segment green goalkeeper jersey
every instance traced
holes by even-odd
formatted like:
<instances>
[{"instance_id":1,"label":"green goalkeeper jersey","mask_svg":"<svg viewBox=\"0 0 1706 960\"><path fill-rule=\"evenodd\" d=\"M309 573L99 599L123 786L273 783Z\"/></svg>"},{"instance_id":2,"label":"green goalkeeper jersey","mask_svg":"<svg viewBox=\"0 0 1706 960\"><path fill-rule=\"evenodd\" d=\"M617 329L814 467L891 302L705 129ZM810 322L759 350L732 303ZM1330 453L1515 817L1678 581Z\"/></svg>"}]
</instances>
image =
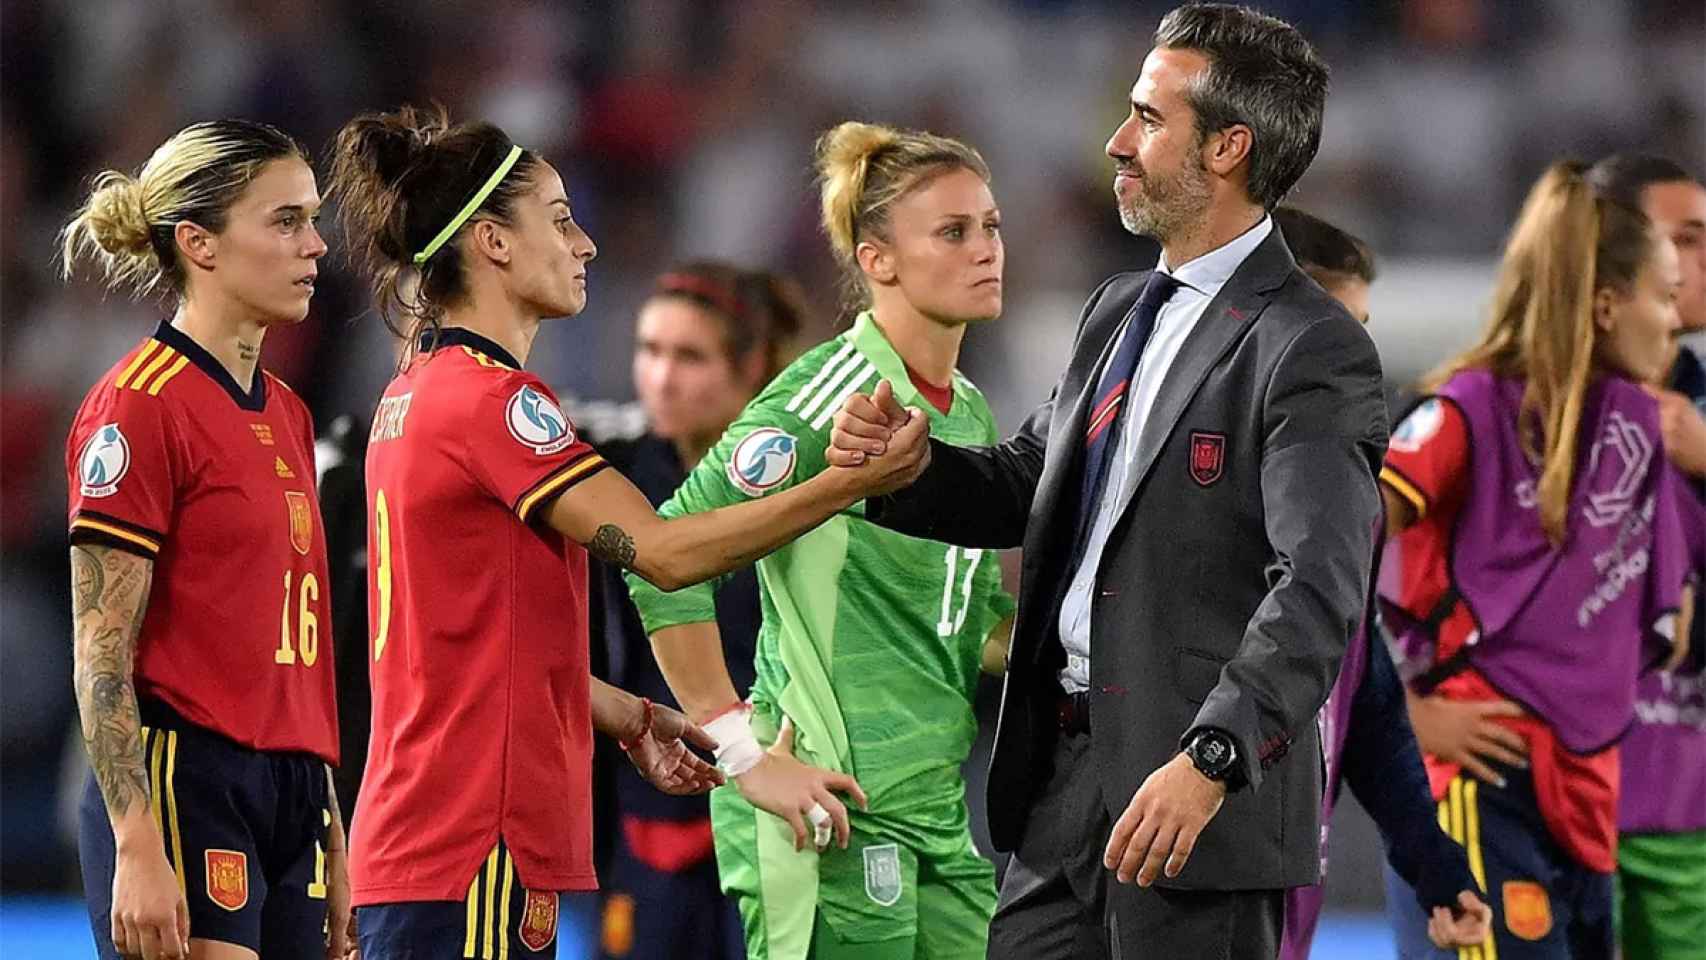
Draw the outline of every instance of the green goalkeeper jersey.
<instances>
[{"instance_id":1,"label":"green goalkeeper jersey","mask_svg":"<svg viewBox=\"0 0 1706 960\"><path fill-rule=\"evenodd\" d=\"M1015 605L1002 588L996 554L897 534L865 521L862 501L757 563L763 613L752 693L755 732L768 741L783 712L795 725L797 755L810 764L855 775L877 810L890 813L964 798L959 766L969 753L977 728L972 706L984 640ZM845 333L817 347L791 364L752 401L659 513L667 517L705 511L786 489L823 471L833 416L848 396L888 379L900 403L926 411L932 436L955 445L989 445L998 439L993 415L980 391L956 371L949 412L944 415L917 392L903 362L867 312ZM670 626L715 621L715 581L665 594L631 573L628 584L648 634ZM976 510L977 491L967 490L963 509Z\"/></svg>"}]
</instances>

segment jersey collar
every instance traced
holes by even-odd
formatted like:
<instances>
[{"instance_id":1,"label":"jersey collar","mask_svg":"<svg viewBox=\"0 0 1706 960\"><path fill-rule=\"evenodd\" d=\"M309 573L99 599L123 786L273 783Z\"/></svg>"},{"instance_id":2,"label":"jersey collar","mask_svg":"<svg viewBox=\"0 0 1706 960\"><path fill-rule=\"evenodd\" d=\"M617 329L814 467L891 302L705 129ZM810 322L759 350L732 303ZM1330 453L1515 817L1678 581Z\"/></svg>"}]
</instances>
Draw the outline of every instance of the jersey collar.
<instances>
[{"instance_id":1,"label":"jersey collar","mask_svg":"<svg viewBox=\"0 0 1706 960\"><path fill-rule=\"evenodd\" d=\"M880 377L889 381L895 398L900 405L917 407L932 417L946 416L922 396L914 385L905 364L874 319L872 311L866 309L857 316L848 337L858 351L872 363ZM964 381L957 369L952 376L951 385L955 404L959 404L966 393Z\"/></svg>"},{"instance_id":2,"label":"jersey collar","mask_svg":"<svg viewBox=\"0 0 1706 960\"><path fill-rule=\"evenodd\" d=\"M266 374L257 364L250 389L246 392L240 387L227 369L203 347L168 321L162 320L153 338L182 354L227 392L240 408L253 412L264 411L266 404Z\"/></svg>"},{"instance_id":3,"label":"jersey collar","mask_svg":"<svg viewBox=\"0 0 1706 960\"><path fill-rule=\"evenodd\" d=\"M466 328L456 327L442 327L436 340L430 330L422 333L420 347L422 353L429 353L444 347L463 346L484 354L496 361L516 370L522 369L522 365L503 347L491 340Z\"/></svg>"}]
</instances>

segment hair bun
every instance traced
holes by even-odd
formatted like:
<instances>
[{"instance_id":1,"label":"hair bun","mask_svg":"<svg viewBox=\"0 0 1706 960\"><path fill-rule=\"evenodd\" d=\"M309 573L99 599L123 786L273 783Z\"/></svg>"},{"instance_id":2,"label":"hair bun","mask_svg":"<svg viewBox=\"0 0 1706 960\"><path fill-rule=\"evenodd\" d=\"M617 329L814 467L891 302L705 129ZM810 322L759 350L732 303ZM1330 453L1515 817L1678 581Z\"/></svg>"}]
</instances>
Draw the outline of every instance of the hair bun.
<instances>
[{"instance_id":1,"label":"hair bun","mask_svg":"<svg viewBox=\"0 0 1706 960\"><path fill-rule=\"evenodd\" d=\"M142 184L133 177L118 171L108 171L98 176L88 202L87 220L90 238L107 254L126 257L151 256L150 227L144 205Z\"/></svg>"}]
</instances>

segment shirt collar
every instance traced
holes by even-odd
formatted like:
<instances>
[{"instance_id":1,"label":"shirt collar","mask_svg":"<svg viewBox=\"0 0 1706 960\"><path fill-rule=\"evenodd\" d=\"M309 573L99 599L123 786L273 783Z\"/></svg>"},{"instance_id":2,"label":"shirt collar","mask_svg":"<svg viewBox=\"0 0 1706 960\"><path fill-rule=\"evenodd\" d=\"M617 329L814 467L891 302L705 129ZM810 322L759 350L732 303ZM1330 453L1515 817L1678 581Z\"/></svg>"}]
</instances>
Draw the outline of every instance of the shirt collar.
<instances>
[{"instance_id":1,"label":"shirt collar","mask_svg":"<svg viewBox=\"0 0 1706 960\"><path fill-rule=\"evenodd\" d=\"M495 342L467 328L455 327L441 327L435 340L431 329L422 332L420 346L421 352L430 353L441 348L453 346L464 346L486 355L491 359L518 371L522 368L509 351Z\"/></svg>"},{"instance_id":2,"label":"shirt collar","mask_svg":"<svg viewBox=\"0 0 1706 960\"><path fill-rule=\"evenodd\" d=\"M1264 214L1263 218L1254 226L1233 240L1176 268L1169 267L1163 258L1158 258L1156 269L1173 277L1181 283L1211 298L1216 295L1243 262L1272 231L1272 218Z\"/></svg>"},{"instance_id":3,"label":"shirt collar","mask_svg":"<svg viewBox=\"0 0 1706 960\"><path fill-rule=\"evenodd\" d=\"M250 412L259 412L266 408L266 373L257 364L248 392L242 389L228 370L207 350L185 333L166 320L162 320L154 335L154 339L179 352L228 393L239 407Z\"/></svg>"},{"instance_id":4,"label":"shirt collar","mask_svg":"<svg viewBox=\"0 0 1706 960\"><path fill-rule=\"evenodd\" d=\"M941 413L934 405L927 403L912 382L905 363L874 319L873 311L867 309L857 316L847 336L856 349L871 362L880 378L889 381L897 402L903 406L920 406L928 414L935 415ZM961 378L956 370L950 385L957 404L963 391Z\"/></svg>"}]
</instances>

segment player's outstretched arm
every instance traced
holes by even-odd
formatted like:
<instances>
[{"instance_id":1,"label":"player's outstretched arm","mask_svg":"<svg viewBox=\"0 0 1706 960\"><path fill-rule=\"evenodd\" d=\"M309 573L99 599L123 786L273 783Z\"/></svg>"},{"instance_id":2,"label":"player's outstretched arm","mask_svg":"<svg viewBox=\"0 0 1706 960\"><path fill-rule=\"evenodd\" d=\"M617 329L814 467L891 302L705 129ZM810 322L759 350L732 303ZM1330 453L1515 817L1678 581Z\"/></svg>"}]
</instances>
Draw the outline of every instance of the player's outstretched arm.
<instances>
[{"instance_id":1,"label":"player's outstretched arm","mask_svg":"<svg viewBox=\"0 0 1706 960\"><path fill-rule=\"evenodd\" d=\"M894 451L868 459L860 466L832 468L775 495L710 511L666 519L659 517L640 491L614 470L606 470L565 491L550 507L547 519L551 527L580 543L601 560L633 572L664 591L672 591L748 565L793 540L861 499L882 494L912 481L927 462L929 447L916 441L929 428L923 415L898 431Z\"/></svg>"},{"instance_id":2,"label":"player's outstretched arm","mask_svg":"<svg viewBox=\"0 0 1706 960\"><path fill-rule=\"evenodd\" d=\"M74 635L74 685L83 740L94 775L106 805L115 838L116 859L111 920L113 941L120 954L175 958L188 956L188 906L164 850L163 840L149 812L150 794L133 673L136 646L151 585L153 560L97 543L71 546Z\"/></svg>"},{"instance_id":3,"label":"player's outstretched arm","mask_svg":"<svg viewBox=\"0 0 1706 960\"><path fill-rule=\"evenodd\" d=\"M703 726L717 740L716 755L720 767L749 803L789 822L795 833L796 849L803 849L809 836L816 847L825 847L831 833L843 850L849 844L850 828L846 807L836 794L847 793L864 805L866 797L852 776L803 763L793 756L791 737L781 738L768 752L759 746L748 725L748 707L740 699L729 676L716 622L695 622L664 627L651 634L653 653L668 684L690 718Z\"/></svg>"},{"instance_id":4,"label":"player's outstretched arm","mask_svg":"<svg viewBox=\"0 0 1706 960\"><path fill-rule=\"evenodd\" d=\"M970 548L1003 549L1021 546L1042 469L1054 397L1033 411L1017 433L1003 442L987 447L963 447L924 437L912 441L899 430L915 413L898 405L888 381L881 381L870 395L852 394L836 414L825 458L831 466L858 466L874 455L907 452L914 443L928 446L924 467L912 481L867 503L865 519L898 532ZM971 496L976 509L966 509Z\"/></svg>"}]
</instances>

